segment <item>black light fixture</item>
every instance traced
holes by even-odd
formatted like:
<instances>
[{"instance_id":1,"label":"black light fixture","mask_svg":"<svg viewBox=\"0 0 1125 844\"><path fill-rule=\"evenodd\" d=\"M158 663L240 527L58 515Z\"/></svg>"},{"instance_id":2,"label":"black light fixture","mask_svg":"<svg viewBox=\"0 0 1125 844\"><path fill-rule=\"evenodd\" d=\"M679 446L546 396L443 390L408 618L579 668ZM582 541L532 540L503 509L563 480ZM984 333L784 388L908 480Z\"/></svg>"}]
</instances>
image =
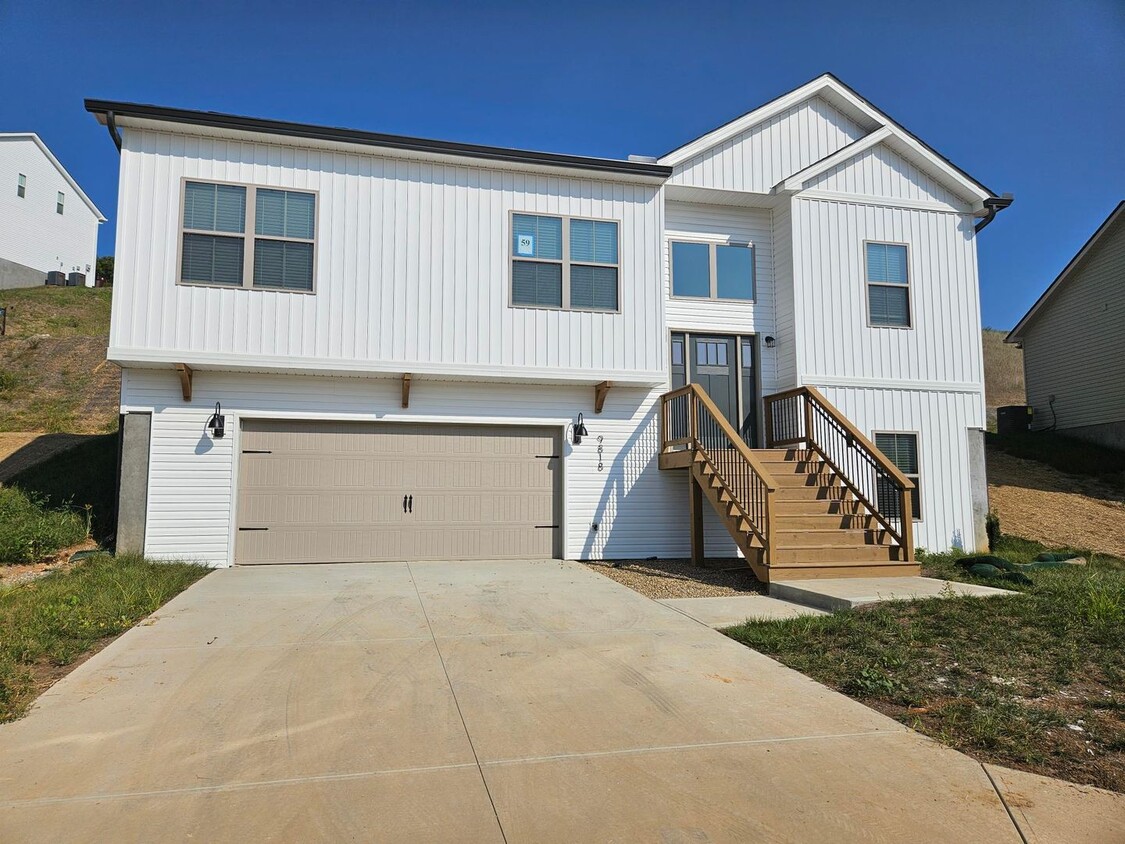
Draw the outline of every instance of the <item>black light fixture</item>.
<instances>
[{"instance_id":1,"label":"black light fixture","mask_svg":"<svg viewBox=\"0 0 1125 844\"><path fill-rule=\"evenodd\" d=\"M572 441L574 445L580 445L584 437L589 435L583 420L583 415L580 411L578 419L574 426Z\"/></svg>"},{"instance_id":2,"label":"black light fixture","mask_svg":"<svg viewBox=\"0 0 1125 844\"><path fill-rule=\"evenodd\" d=\"M774 348L776 344L776 339L772 336L766 336L764 339L765 346L768 348Z\"/></svg>"},{"instance_id":3,"label":"black light fixture","mask_svg":"<svg viewBox=\"0 0 1125 844\"><path fill-rule=\"evenodd\" d=\"M209 419L207 423L207 427L211 432L212 436L217 439L224 437L225 431L225 418L222 414L220 402L216 402L215 411Z\"/></svg>"}]
</instances>

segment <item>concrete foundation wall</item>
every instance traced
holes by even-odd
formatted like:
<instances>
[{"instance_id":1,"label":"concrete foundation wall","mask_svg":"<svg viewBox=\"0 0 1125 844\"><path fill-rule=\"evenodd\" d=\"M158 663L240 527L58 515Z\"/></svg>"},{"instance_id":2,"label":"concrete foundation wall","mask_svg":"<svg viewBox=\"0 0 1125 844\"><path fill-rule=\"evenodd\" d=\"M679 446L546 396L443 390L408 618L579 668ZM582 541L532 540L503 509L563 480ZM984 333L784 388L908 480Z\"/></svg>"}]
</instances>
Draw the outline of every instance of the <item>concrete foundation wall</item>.
<instances>
[{"instance_id":1,"label":"concrete foundation wall","mask_svg":"<svg viewBox=\"0 0 1125 844\"><path fill-rule=\"evenodd\" d=\"M966 538L966 551L983 553L988 551L987 518L989 508L984 430L970 428L967 432L967 440L972 511L972 535Z\"/></svg>"},{"instance_id":2,"label":"concrete foundation wall","mask_svg":"<svg viewBox=\"0 0 1125 844\"><path fill-rule=\"evenodd\" d=\"M1125 420L1120 421L1058 430L1059 434L1079 439L1118 450L1125 451Z\"/></svg>"},{"instance_id":3,"label":"concrete foundation wall","mask_svg":"<svg viewBox=\"0 0 1125 844\"><path fill-rule=\"evenodd\" d=\"M146 515L147 510L152 413L133 412L122 415L121 465L119 471L119 488L116 548L118 552L132 552L143 553L145 549Z\"/></svg>"},{"instance_id":4,"label":"concrete foundation wall","mask_svg":"<svg viewBox=\"0 0 1125 844\"><path fill-rule=\"evenodd\" d=\"M0 290L41 286L46 282L46 272L12 261L0 258Z\"/></svg>"}]
</instances>

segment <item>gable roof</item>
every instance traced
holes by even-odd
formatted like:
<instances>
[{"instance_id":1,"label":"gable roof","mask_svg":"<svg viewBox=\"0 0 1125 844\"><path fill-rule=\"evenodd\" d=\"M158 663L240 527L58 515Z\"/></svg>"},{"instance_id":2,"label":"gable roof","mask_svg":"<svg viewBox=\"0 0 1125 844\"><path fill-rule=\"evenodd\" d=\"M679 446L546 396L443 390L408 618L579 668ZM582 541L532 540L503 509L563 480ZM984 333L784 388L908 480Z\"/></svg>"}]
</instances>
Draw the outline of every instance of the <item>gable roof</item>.
<instances>
[{"instance_id":1,"label":"gable roof","mask_svg":"<svg viewBox=\"0 0 1125 844\"><path fill-rule=\"evenodd\" d=\"M665 154L658 159L659 163L675 167L809 99L819 97L850 116L871 134L826 157L797 174L790 175L780 184L788 184L787 190L800 189L793 186L799 176L802 183L837 165L879 142L892 146L897 153L921 165L947 186L971 198L980 206L984 200L999 197L996 193L955 165L830 73L824 73L807 83ZM878 141L868 141L873 133L880 133ZM853 146L853 155L839 155Z\"/></svg>"},{"instance_id":2,"label":"gable roof","mask_svg":"<svg viewBox=\"0 0 1125 844\"><path fill-rule=\"evenodd\" d=\"M1009 333L1005 339L1005 343L1019 343L1022 339L1022 332L1036 315L1068 280L1078 266L1112 227L1117 220L1125 214L1125 200L1122 200L1053 281L1014 328Z\"/></svg>"},{"instance_id":3,"label":"gable roof","mask_svg":"<svg viewBox=\"0 0 1125 844\"><path fill-rule=\"evenodd\" d=\"M216 112L172 108L154 105L86 99L84 107L106 125L127 118L202 126L238 131L348 143L443 156L454 156L531 165L537 165L665 179L671 174L671 168L647 161L643 162L580 156L429 139L250 117Z\"/></svg>"},{"instance_id":4,"label":"gable roof","mask_svg":"<svg viewBox=\"0 0 1125 844\"><path fill-rule=\"evenodd\" d=\"M97 218L99 222L105 222L107 219L94 204L36 133L0 133L0 139L10 138L15 139L31 139L40 149L76 193L89 208Z\"/></svg>"}]
</instances>

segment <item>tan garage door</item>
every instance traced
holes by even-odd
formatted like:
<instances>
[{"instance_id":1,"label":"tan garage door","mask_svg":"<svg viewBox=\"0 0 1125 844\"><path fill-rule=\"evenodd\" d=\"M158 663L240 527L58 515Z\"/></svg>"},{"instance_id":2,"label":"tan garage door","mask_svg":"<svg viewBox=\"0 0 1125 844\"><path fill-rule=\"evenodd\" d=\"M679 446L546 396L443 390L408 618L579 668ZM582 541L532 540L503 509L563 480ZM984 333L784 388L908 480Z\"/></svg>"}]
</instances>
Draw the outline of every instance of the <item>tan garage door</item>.
<instances>
[{"instance_id":1,"label":"tan garage door","mask_svg":"<svg viewBox=\"0 0 1125 844\"><path fill-rule=\"evenodd\" d=\"M242 427L235 563L297 563L442 559L550 558L559 555L556 509L559 463L556 433L547 429L438 425L245 420Z\"/></svg>"}]
</instances>

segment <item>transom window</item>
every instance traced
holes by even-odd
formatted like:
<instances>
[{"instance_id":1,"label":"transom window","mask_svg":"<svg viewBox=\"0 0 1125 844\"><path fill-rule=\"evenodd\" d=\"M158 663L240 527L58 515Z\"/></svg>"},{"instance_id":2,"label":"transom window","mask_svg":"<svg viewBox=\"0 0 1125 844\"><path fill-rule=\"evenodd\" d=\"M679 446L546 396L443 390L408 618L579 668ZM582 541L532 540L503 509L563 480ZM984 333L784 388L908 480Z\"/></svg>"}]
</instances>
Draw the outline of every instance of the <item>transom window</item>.
<instances>
[{"instance_id":1,"label":"transom window","mask_svg":"<svg viewBox=\"0 0 1125 844\"><path fill-rule=\"evenodd\" d=\"M514 213L512 217L512 286L511 301L513 306L605 311L617 311L619 306L619 261L618 222L611 221Z\"/></svg>"},{"instance_id":2,"label":"transom window","mask_svg":"<svg viewBox=\"0 0 1125 844\"><path fill-rule=\"evenodd\" d=\"M874 432L875 445L905 476L915 483L912 499L912 519L921 520L920 491L920 478L918 448L918 435L913 433ZM878 488L879 506L881 510L894 512L897 508L897 492L888 485L880 484Z\"/></svg>"},{"instance_id":3,"label":"transom window","mask_svg":"<svg viewBox=\"0 0 1125 844\"><path fill-rule=\"evenodd\" d=\"M868 302L869 324L873 326L911 327L909 292L908 252L906 245L885 243L866 242L865 257Z\"/></svg>"},{"instance_id":4,"label":"transom window","mask_svg":"<svg viewBox=\"0 0 1125 844\"><path fill-rule=\"evenodd\" d=\"M754 297L754 250L751 244L728 244L682 241L671 241L671 260L672 290L673 296L701 298L752 301Z\"/></svg>"},{"instance_id":5,"label":"transom window","mask_svg":"<svg viewBox=\"0 0 1125 844\"><path fill-rule=\"evenodd\" d=\"M61 191L57 193L56 210L57 214L64 215L64 210L65 194Z\"/></svg>"},{"instance_id":6,"label":"transom window","mask_svg":"<svg viewBox=\"0 0 1125 844\"><path fill-rule=\"evenodd\" d=\"M312 193L272 188L188 181L184 185L183 224L180 275L180 283L312 292L314 275L316 196Z\"/></svg>"},{"instance_id":7,"label":"transom window","mask_svg":"<svg viewBox=\"0 0 1125 844\"><path fill-rule=\"evenodd\" d=\"M17 196L20 198L25 198L26 194L26 175L21 173L22 174L18 174L17 185Z\"/></svg>"}]
</instances>

